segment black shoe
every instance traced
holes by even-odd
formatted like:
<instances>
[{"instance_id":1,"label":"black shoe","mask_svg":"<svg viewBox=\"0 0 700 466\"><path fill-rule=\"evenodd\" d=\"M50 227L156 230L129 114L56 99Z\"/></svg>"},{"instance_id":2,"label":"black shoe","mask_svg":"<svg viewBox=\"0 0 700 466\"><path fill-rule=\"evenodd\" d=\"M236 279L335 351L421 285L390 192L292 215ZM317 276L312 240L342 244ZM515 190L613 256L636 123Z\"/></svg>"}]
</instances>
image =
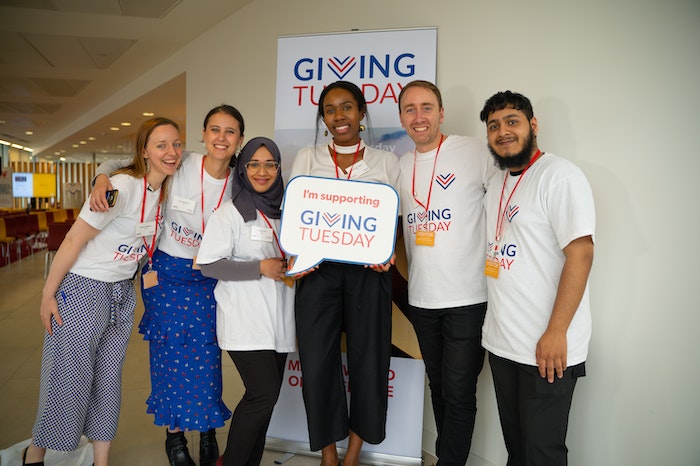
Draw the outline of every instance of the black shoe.
<instances>
[{"instance_id":1,"label":"black shoe","mask_svg":"<svg viewBox=\"0 0 700 466\"><path fill-rule=\"evenodd\" d=\"M211 429L200 433L200 445L199 450L200 466L213 466L216 462L219 456L219 451L215 429Z\"/></svg>"},{"instance_id":2,"label":"black shoe","mask_svg":"<svg viewBox=\"0 0 700 466\"><path fill-rule=\"evenodd\" d=\"M180 431L180 432L171 433L166 430L166 444L165 442L166 454L168 455L170 466L196 466L196 464L190 456L187 447L187 441L184 432Z\"/></svg>"}]
</instances>

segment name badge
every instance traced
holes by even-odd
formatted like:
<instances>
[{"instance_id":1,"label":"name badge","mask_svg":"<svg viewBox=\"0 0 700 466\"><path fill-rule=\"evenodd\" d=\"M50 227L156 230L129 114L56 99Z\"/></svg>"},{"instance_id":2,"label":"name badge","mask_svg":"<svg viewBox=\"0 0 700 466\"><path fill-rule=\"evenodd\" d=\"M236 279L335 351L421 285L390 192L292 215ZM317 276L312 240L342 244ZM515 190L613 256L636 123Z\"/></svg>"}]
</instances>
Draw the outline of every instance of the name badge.
<instances>
[{"instance_id":1,"label":"name badge","mask_svg":"<svg viewBox=\"0 0 700 466\"><path fill-rule=\"evenodd\" d=\"M150 270L142 274L143 285L144 289L147 289L158 285L158 275L156 270Z\"/></svg>"},{"instance_id":2,"label":"name badge","mask_svg":"<svg viewBox=\"0 0 700 466\"><path fill-rule=\"evenodd\" d=\"M287 286L291 288L295 287L294 286L295 281L294 278L285 275L285 276L281 278L281 281Z\"/></svg>"},{"instance_id":3,"label":"name badge","mask_svg":"<svg viewBox=\"0 0 700 466\"><path fill-rule=\"evenodd\" d=\"M418 246L428 246L432 247L435 243L435 232L423 230L417 230L416 233L415 244Z\"/></svg>"},{"instance_id":4,"label":"name badge","mask_svg":"<svg viewBox=\"0 0 700 466\"><path fill-rule=\"evenodd\" d=\"M154 235L156 230L156 223L154 220L149 222L143 222L136 225L136 230L135 232L136 236L142 236L140 237L150 236Z\"/></svg>"},{"instance_id":5,"label":"name badge","mask_svg":"<svg viewBox=\"0 0 700 466\"><path fill-rule=\"evenodd\" d=\"M273 240L273 233L272 229L264 227L257 226L253 226L251 232L251 240L255 241L272 242Z\"/></svg>"},{"instance_id":6,"label":"name badge","mask_svg":"<svg viewBox=\"0 0 700 466\"><path fill-rule=\"evenodd\" d=\"M357 162L352 166L352 177L355 178L355 177L363 174L369 171L369 167L364 160L361 160Z\"/></svg>"},{"instance_id":7,"label":"name badge","mask_svg":"<svg viewBox=\"0 0 700 466\"><path fill-rule=\"evenodd\" d=\"M500 264L499 260L491 257L487 257L485 265L485 273L484 271L485 276L494 278L498 278L500 268Z\"/></svg>"},{"instance_id":8,"label":"name badge","mask_svg":"<svg viewBox=\"0 0 700 466\"><path fill-rule=\"evenodd\" d=\"M172 209L190 214L194 212L196 204L196 200L189 199L179 196L175 196L172 202L171 207Z\"/></svg>"}]
</instances>

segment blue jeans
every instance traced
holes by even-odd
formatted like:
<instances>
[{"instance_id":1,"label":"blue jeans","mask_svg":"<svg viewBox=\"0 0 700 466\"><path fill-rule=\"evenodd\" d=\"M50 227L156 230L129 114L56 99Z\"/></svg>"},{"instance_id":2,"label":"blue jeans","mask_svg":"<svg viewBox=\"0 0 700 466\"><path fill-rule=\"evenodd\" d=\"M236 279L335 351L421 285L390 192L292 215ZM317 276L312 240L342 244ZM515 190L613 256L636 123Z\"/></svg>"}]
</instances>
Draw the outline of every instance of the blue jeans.
<instances>
[{"instance_id":1,"label":"blue jeans","mask_svg":"<svg viewBox=\"0 0 700 466\"><path fill-rule=\"evenodd\" d=\"M481 332L487 305L482 303L463 307L441 309L426 309L409 306L412 323L415 329L428 376L437 431L436 453L439 466L464 466L469 454L476 413L476 387L478 376L483 366L485 352L481 345Z\"/></svg>"}]
</instances>

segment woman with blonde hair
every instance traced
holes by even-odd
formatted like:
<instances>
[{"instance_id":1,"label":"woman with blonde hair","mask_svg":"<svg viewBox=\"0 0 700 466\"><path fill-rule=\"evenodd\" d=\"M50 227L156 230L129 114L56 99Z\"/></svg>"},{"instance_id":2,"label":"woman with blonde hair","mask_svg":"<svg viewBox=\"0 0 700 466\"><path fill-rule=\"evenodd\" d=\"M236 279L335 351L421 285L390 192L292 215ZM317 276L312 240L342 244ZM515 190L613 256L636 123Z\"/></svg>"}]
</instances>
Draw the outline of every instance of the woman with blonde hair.
<instances>
[{"instance_id":1,"label":"woman with blonde hair","mask_svg":"<svg viewBox=\"0 0 700 466\"><path fill-rule=\"evenodd\" d=\"M166 118L153 118L143 123L137 132L136 145L137 151L130 165L111 178L111 183L118 191L115 204L105 213L92 212L87 201L54 257L41 297L40 316L46 330L42 360L39 407L30 445L22 453L22 465L42 465L47 448L64 451L75 450L83 434L93 441L95 466L107 466L110 446L116 433L121 401L121 372L133 323L136 298L133 280L141 259L151 260L157 238L162 230L161 206L166 196L168 178L176 172L181 162L181 144L178 124ZM146 283L153 285L154 276L146 272L143 276Z\"/></svg>"}]
</instances>

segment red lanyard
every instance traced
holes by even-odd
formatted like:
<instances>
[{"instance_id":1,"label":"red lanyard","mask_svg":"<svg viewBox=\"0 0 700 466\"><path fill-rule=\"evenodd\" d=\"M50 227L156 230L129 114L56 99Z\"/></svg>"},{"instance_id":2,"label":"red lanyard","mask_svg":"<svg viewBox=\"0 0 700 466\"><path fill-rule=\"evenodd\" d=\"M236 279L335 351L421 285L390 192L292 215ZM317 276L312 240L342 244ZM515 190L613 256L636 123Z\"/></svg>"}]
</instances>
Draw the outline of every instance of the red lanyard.
<instances>
[{"instance_id":1,"label":"red lanyard","mask_svg":"<svg viewBox=\"0 0 700 466\"><path fill-rule=\"evenodd\" d=\"M162 196L163 192L161 187L159 198L157 211L155 219L155 228L150 248L149 247L145 237L142 237L149 259L149 266L152 267L152 259L154 252L160 213ZM147 190L147 181L144 175L144 190L140 223L144 223L145 209Z\"/></svg>"},{"instance_id":2,"label":"red lanyard","mask_svg":"<svg viewBox=\"0 0 700 466\"><path fill-rule=\"evenodd\" d=\"M287 258L283 250L281 249L278 237L271 223L267 217L261 212L263 211L258 210L258 211L269 227L272 230L275 241L283 259Z\"/></svg>"},{"instance_id":3,"label":"red lanyard","mask_svg":"<svg viewBox=\"0 0 700 466\"><path fill-rule=\"evenodd\" d=\"M430 202L431 198L435 175L436 164L440 149L444 139L444 135L441 134L441 136L434 159L434 163L430 180L428 195L426 204L425 205L418 200L416 196L415 186L416 170L416 164L417 154L414 148L414 159L412 181L412 194L415 201L428 212Z\"/></svg>"},{"instance_id":4,"label":"red lanyard","mask_svg":"<svg viewBox=\"0 0 700 466\"><path fill-rule=\"evenodd\" d=\"M498 214L495 235L496 242L500 242L502 237L505 214L506 214L506 209L526 172L540 156L542 153L539 149L537 152L528 163L521 173L519 178L507 199L505 206L503 206L503 197L507 179L508 179L509 174L506 170L499 202Z\"/></svg>"},{"instance_id":5,"label":"red lanyard","mask_svg":"<svg viewBox=\"0 0 700 466\"><path fill-rule=\"evenodd\" d=\"M204 217L205 215L204 211L205 207L204 184L204 165L206 157L205 155L202 160L201 173L200 179L201 197L202 221L202 234L204 234L205 226L205 221ZM230 171L228 169L227 173L222 191L220 195L219 199L214 211L220 207L226 189Z\"/></svg>"},{"instance_id":6,"label":"red lanyard","mask_svg":"<svg viewBox=\"0 0 700 466\"><path fill-rule=\"evenodd\" d=\"M357 147L350 170L346 179L350 180L352 172L360 151L361 139L358 143ZM337 154L334 141L333 144L333 155L335 167L336 177L338 179L340 178L339 173L337 159Z\"/></svg>"}]
</instances>

